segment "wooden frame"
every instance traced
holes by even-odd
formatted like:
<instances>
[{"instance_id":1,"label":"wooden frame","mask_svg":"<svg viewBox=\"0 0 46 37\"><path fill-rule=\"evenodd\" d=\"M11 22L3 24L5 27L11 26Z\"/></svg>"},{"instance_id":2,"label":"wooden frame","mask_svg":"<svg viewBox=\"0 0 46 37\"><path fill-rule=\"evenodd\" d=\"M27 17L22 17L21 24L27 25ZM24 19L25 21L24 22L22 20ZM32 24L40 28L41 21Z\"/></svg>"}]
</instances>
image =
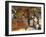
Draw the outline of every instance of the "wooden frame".
<instances>
[{"instance_id":1,"label":"wooden frame","mask_svg":"<svg viewBox=\"0 0 46 37\"><path fill-rule=\"evenodd\" d=\"M29 35L40 34L45 34L45 3L41 3L33 2L26 2L14 1L5 1L5 35L8 36L13 36L24 35ZM43 16L43 20L42 18L43 21L43 25L44 23L43 28L43 32L37 33L28 33L22 34L24 33L20 34L9 34L9 4L12 3L16 3L27 4L36 4L44 6L43 7L43 13L44 11Z\"/></svg>"}]
</instances>

